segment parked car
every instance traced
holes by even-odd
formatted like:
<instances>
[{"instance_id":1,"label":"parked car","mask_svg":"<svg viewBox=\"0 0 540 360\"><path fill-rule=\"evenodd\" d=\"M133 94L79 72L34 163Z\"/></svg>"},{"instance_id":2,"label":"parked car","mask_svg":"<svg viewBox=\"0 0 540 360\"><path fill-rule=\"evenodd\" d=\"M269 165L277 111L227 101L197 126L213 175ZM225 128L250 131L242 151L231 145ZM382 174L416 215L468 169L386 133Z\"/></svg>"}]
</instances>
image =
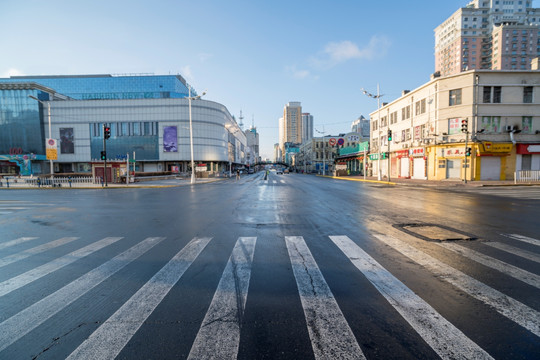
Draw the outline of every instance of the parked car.
<instances>
[{"instance_id":1,"label":"parked car","mask_svg":"<svg viewBox=\"0 0 540 360\"><path fill-rule=\"evenodd\" d=\"M281 169L277 169L276 174L283 174L283 172L284 174L283 169L279 168Z\"/></svg>"}]
</instances>

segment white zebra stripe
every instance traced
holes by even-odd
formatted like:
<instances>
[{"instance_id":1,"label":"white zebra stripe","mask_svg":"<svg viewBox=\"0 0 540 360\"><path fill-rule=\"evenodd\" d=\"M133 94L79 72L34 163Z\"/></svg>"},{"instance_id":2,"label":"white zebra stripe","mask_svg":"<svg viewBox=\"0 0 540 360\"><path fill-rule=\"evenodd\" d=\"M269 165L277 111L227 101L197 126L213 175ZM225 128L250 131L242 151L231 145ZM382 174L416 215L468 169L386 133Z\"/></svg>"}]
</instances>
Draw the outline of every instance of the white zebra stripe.
<instances>
[{"instance_id":1,"label":"white zebra stripe","mask_svg":"<svg viewBox=\"0 0 540 360\"><path fill-rule=\"evenodd\" d=\"M492 357L466 336L428 304L407 287L351 240L346 236L330 236L330 238L350 260L401 315L432 348L442 359L453 359L457 358L468 359L488 359Z\"/></svg>"},{"instance_id":2,"label":"white zebra stripe","mask_svg":"<svg viewBox=\"0 0 540 360\"><path fill-rule=\"evenodd\" d=\"M539 312L506 295L461 272L438 260L391 236L381 235L375 235L375 237L384 243L392 247L415 262L425 267L440 279L448 282L473 297L491 306L498 312L523 327L532 332L537 336L540 336L540 316Z\"/></svg>"},{"instance_id":3,"label":"white zebra stripe","mask_svg":"<svg viewBox=\"0 0 540 360\"><path fill-rule=\"evenodd\" d=\"M529 272L504 262L494 258L485 255L469 248L466 248L455 243L439 243L438 245L486 266L496 270L535 287L540 289L540 276Z\"/></svg>"},{"instance_id":4,"label":"white zebra stripe","mask_svg":"<svg viewBox=\"0 0 540 360\"><path fill-rule=\"evenodd\" d=\"M28 249L19 253L8 256L0 259L0 267L3 267L13 263L37 254L68 243L79 238L77 237L65 237L45 244L34 247L35 248Z\"/></svg>"},{"instance_id":5,"label":"white zebra stripe","mask_svg":"<svg viewBox=\"0 0 540 360\"><path fill-rule=\"evenodd\" d=\"M509 253L538 263L540 262L540 255L535 253L512 246L504 243L494 242L487 242L483 244L487 245Z\"/></svg>"},{"instance_id":6,"label":"white zebra stripe","mask_svg":"<svg viewBox=\"0 0 540 360\"><path fill-rule=\"evenodd\" d=\"M179 252L120 308L87 339L76 349L71 353L67 359L112 359L116 357L148 317L182 276L210 241L212 238L196 238L191 241Z\"/></svg>"},{"instance_id":7,"label":"white zebra stripe","mask_svg":"<svg viewBox=\"0 0 540 360\"><path fill-rule=\"evenodd\" d=\"M506 234L508 235L503 234L502 235L513 239L516 240L524 242L538 246L540 246L540 240L516 234Z\"/></svg>"},{"instance_id":8,"label":"white zebra stripe","mask_svg":"<svg viewBox=\"0 0 540 360\"><path fill-rule=\"evenodd\" d=\"M109 237L89 245L83 248L61 257L43 265L10 279L0 283L0 297L5 295L34 281L55 271L80 259L113 243L123 238L121 237Z\"/></svg>"},{"instance_id":9,"label":"white zebra stripe","mask_svg":"<svg viewBox=\"0 0 540 360\"><path fill-rule=\"evenodd\" d=\"M8 241L2 244L0 244L0 250L9 247L20 244L21 243L32 240L37 239L37 237L23 237L14 240Z\"/></svg>"},{"instance_id":10,"label":"white zebra stripe","mask_svg":"<svg viewBox=\"0 0 540 360\"><path fill-rule=\"evenodd\" d=\"M286 236L285 239L294 275L296 280L314 354L316 359L366 359L336 300L327 284L303 238L299 236Z\"/></svg>"},{"instance_id":11,"label":"white zebra stripe","mask_svg":"<svg viewBox=\"0 0 540 360\"><path fill-rule=\"evenodd\" d=\"M208 310L187 359L207 359L211 358L226 359L236 359L240 340L240 328L245 308L256 241L256 237L240 237L237 242L230 257Z\"/></svg>"},{"instance_id":12,"label":"white zebra stripe","mask_svg":"<svg viewBox=\"0 0 540 360\"><path fill-rule=\"evenodd\" d=\"M155 245L164 239L162 238L148 238L79 278L34 304L30 306L6 320L0 323L0 351L1 351L46 321L60 311L75 301L83 295L139 257Z\"/></svg>"}]
</instances>

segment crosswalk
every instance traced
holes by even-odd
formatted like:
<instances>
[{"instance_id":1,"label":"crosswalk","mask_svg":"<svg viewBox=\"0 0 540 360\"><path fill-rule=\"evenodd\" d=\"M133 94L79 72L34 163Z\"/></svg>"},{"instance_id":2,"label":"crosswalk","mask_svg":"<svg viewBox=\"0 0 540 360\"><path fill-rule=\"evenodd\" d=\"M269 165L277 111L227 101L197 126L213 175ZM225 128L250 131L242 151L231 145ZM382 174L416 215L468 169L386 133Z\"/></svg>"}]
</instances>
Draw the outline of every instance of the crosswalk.
<instances>
[{"instance_id":1,"label":"crosswalk","mask_svg":"<svg viewBox=\"0 0 540 360\"><path fill-rule=\"evenodd\" d=\"M398 274L393 274L350 237L345 235L331 235L323 239L330 246L335 246L342 261L349 263L371 284L373 288L441 359L492 359L489 349L484 349L477 342L444 316L431 304L401 281ZM338 296L334 295L332 282L325 278L326 267L320 267L309 240L301 236L285 236L279 240L284 242L292 274L294 278L314 359L366 359L363 346L341 307ZM119 355L175 286L180 285L187 270L199 262L202 255L210 251L208 245L220 240L212 237L195 237L167 261L160 269L91 333L72 348L67 359L112 359ZM252 273L256 270L254 259L259 239L255 237L239 237L233 247L216 289L189 351L188 359L234 359L238 356ZM13 314L0 314L0 358L7 358L11 347L29 334L36 331L99 286L107 283L132 263L140 262L153 249L167 242L165 237L150 237L142 240L78 277L38 297L36 301ZM446 283L534 335L540 338L540 313L532 305L516 299L490 284L482 282L454 266L431 255L396 235L371 234L381 246L389 246L409 262L416 264L440 281ZM0 279L0 308L5 308L2 299L61 270L74 266L80 261L122 241L123 237L107 237L16 275ZM460 242L442 242L434 245L457 256L463 261L476 263L529 286L534 291L540 289L539 275L483 253L481 247L474 250ZM59 246L77 244L81 239L77 237L66 237L42 243L38 237L23 237L0 242L0 269L7 269L33 256L47 254ZM540 240L518 234L501 234L500 239L483 243L485 247L536 264L540 262L538 251Z\"/></svg>"},{"instance_id":2,"label":"crosswalk","mask_svg":"<svg viewBox=\"0 0 540 360\"><path fill-rule=\"evenodd\" d=\"M33 201L13 200L0 200L0 216L5 215L11 214L22 211L34 208L40 208L38 207L48 206L48 204L41 203Z\"/></svg>"},{"instance_id":3,"label":"crosswalk","mask_svg":"<svg viewBox=\"0 0 540 360\"><path fill-rule=\"evenodd\" d=\"M459 191L465 191L471 193L493 196L497 197L510 198L526 200L540 200L540 186L506 186L502 187L498 187L481 187L462 189Z\"/></svg>"}]
</instances>

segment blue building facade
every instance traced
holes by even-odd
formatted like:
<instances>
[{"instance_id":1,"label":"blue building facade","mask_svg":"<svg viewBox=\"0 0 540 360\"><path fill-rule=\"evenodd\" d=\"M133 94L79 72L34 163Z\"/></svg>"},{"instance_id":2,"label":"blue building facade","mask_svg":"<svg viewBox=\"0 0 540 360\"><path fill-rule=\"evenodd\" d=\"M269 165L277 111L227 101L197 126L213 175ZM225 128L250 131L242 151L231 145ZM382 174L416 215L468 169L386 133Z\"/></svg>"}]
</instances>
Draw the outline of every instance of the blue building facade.
<instances>
[{"instance_id":1,"label":"blue building facade","mask_svg":"<svg viewBox=\"0 0 540 360\"><path fill-rule=\"evenodd\" d=\"M187 171L190 166L189 114L188 107L189 86L181 76L133 76L84 75L80 76L29 76L0 79L0 175L24 175L50 173L88 173L100 159L103 148L103 125L111 128L111 137L107 142L107 160L120 162L128 156L137 160L137 171L151 172L158 171ZM220 171L224 168L245 163L246 137L226 108L220 104L201 99L192 101L194 156L199 168L205 164L209 171ZM50 161L46 161L46 143L49 138L56 142L56 156L53 160L51 172ZM192 88L191 95L196 95Z\"/></svg>"},{"instance_id":2,"label":"blue building facade","mask_svg":"<svg viewBox=\"0 0 540 360\"><path fill-rule=\"evenodd\" d=\"M124 76L102 75L59 75L57 76L13 76L9 78L1 78L0 83L35 83L53 89L57 92L77 100L109 100L132 99L183 98L188 96L188 86L184 78L179 75L132 75ZM192 88L193 95L197 95L196 94Z\"/></svg>"}]
</instances>

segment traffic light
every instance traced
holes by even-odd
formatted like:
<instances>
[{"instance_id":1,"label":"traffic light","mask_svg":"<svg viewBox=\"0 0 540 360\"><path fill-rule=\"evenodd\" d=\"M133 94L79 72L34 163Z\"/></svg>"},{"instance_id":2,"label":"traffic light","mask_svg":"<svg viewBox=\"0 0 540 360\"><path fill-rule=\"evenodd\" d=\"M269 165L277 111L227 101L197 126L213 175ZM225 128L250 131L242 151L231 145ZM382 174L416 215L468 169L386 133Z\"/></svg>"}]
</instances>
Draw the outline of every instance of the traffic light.
<instances>
[{"instance_id":1,"label":"traffic light","mask_svg":"<svg viewBox=\"0 0 540 360\"><path fill-rule=\"evenodd\" d=\"M392 130L389 129L388 132L388 141L392 141Z\"/></svg>"},{"instance_id":2,"label":"traffic light","mask_svg":"<svg viewBox=\"0 0 540 360\"><path fill-rule=\"evenodd\" d=\"M101 151L101 160L106 160L106 151Z\"/></svg>"},{"instance_id":3,"label":"traffic light","mask_svg":"<svg viewBox=\"0 0 540 360\"><path fill-rule=\"evenodd\" d=\"M472 151L471 147L470 147L466 148L466 150L465 155L467 156L471 156L471 151Z\"/></svg>"},{"instance_id":4,"label":"traffic light","mask_svg":"<svg viewBox=\"0 0 540 360\"><path fill-rule=\"evenodd\" d=\"M110 138L111 134L111 130L109 126L104 126L104 139L106 139L106 140Z\"/></svg>"},{"instance_id":5,"label":"traffic light","mask_svg":"<svg viewBox=\"0 0 540 360\"><path fill-rule=\"evenodd\" d=\"M461 122L461 132L466 133L467 133L468 129L468 119L463 119Z\"/></svg>"}]
</instances>

